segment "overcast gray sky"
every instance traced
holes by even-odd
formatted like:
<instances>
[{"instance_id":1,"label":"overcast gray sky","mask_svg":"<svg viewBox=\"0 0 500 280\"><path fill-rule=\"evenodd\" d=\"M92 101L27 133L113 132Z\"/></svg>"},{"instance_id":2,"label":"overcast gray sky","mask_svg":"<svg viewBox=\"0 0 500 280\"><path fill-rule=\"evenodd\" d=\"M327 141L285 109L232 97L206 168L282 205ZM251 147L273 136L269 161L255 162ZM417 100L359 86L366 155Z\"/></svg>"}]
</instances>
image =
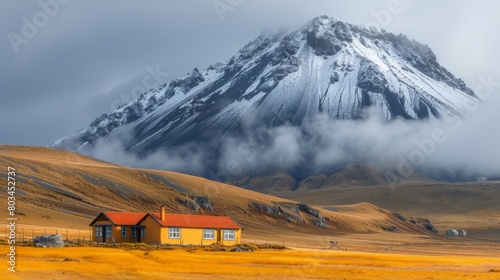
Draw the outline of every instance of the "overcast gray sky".
<instances>
[{"instance_id":1,"label":"overcast gray sky","mask_svg":"<svg viewBox=\"0 0 500 280\"><path fill-rule=\"evenodd\" d=\"M459 1L447 0L438 1L386 0L343 1L325 0L308 1L274 0L177 0L121 1L71 0L11 1L0 0L0 144L47 145L88 125L93 119L115 108L117 104L129 100L135 87L141 86L151 70L156 68L169 74L165 81L183 75L196 67L204 68L211 64L229 59L240 48L255 37L265 28L291 27L303 24L316 16L325 14L338 19L359 25L376 24L394 33L403 33L419 42L427 44L434 50L440 63L474 89L479 83L478 78L491 76L495 81L500 80L498 67L500 38L498 34L500 2L493 0Z\"/></svg>"}]
</instances>

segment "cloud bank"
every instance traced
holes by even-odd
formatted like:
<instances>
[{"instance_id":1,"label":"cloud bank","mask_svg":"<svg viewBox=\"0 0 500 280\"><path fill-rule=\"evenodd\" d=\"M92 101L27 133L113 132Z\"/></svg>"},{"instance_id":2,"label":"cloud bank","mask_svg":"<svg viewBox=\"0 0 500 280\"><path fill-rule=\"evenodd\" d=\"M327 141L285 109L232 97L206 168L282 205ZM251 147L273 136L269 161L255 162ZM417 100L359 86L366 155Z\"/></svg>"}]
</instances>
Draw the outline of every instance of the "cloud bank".
<instances>
[{"instance_id":1,"label":"cloud bank","mask_svg":"<svg viewBox=\"0 0 500 280\"><path fill-rule=\"evenodd\" d=\"M387 173L387 180L402 179L409 177L415 172L422 172L434 178L455 181L471 180L479 176L494 178L500 178L500 133L497 121L500 117L500 112L496 107L499 97L493 94L480 107L472 108L467 118L458 117L442 120L410 121L401 119L396 119L388 123L374 111L368 111L364 120L331 120L327 115L320 115L303 123L301 127L292 126L287 124L275 127L266 127L253 124L242 135L226 137L215 150L207 143L188 143L180 147L165 148L142 158L126 152L122 143L100 143L90 155L98 158L135 167L171 170L226 181L250 175L264 174L277 171L285 171L299 178L314 174L338 172L346 164L356 163L363 164L368 163L377 166L383 174Z\"/></svg>"}]
</instances>

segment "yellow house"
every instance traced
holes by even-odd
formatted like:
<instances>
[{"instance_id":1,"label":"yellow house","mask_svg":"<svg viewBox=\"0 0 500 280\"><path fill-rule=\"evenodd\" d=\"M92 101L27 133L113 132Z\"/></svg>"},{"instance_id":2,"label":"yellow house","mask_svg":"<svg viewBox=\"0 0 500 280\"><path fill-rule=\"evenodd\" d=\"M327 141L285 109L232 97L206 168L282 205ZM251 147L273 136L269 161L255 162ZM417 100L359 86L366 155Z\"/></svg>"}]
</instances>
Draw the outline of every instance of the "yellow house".
<instances>
[{"instance_id":1,"label":"yellow house","mask_svg":"<svg viewBox=\"0 0 500 280\"><path fill-rule=\"evenodd\" d=\"M222 216L189 215L179 214L165 214L165 207L161 207L160 213L141 213L119 212L101 212L90 224L93 230L94 241L101 242L141 242L153 244L206 245L216 244L229 245L240 244L242 227L230 217Z\"/></svg>"}]
</instances>

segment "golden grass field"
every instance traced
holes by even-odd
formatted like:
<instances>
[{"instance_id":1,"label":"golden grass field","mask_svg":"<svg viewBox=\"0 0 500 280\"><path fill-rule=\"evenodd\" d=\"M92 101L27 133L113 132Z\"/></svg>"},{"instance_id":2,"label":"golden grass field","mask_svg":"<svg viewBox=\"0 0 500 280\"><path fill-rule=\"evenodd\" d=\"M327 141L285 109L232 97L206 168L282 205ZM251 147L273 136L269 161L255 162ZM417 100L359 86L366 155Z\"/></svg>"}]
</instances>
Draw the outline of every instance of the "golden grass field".
<instances>
[{"instance_id":1,"label":"golden grass field","mask_svg":"<svg viewBox=\"0 0 500 280\"><path fill-rule=\"evenodd\" d=\"M352 252L325 250L261 250L251 253L219 252L205 251L201 248L189 250L178 249L170 250L128 250L112 248L77 247L53 249L45 249L30 247L17 247L18 257L17 272L13 273L2 272L0 279L208 279L448 279L452 280L463 279L500 279L500 258L472 257L426 256L399 254L387 254ZM6 250L6 246L2 246L2 251ZM64 259L74 258L70 261Z\"/></svg>"}]
</instances>

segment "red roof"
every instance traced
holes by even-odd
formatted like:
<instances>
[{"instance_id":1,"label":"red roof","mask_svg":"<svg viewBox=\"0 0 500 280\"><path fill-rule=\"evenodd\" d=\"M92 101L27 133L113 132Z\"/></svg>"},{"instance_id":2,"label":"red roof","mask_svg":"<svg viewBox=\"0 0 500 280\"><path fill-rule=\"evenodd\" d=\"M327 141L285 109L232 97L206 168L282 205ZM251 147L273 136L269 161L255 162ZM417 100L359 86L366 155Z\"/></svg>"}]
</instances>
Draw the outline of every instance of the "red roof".
<instances>
[{"instance_id":1,"label":"red roof","mask_svg":"<svg viewBox=\"0 0 500 280\"><path fill-rule=\"evenodd\" d=\"M127 212L103 212L104 215L115 225L122 225L126 226L137 225L147 214L148 213Z\"/></svg>"},{"instance_id":2,"label":"red roof","mask_svg":"<svg viewBox=\"0 0 500 280\"><path fill-rule=\"evenodd\" d=\"M195 215L173 214L165 214L165 220L163 221L160 220L160 213L148 213L157 220L160 225L164 227L173 227L196 228L203 228L226 229L240 229L241 227L234 220L229 217L223 216L213 216Z\"/></svg>"}]
</instances>

